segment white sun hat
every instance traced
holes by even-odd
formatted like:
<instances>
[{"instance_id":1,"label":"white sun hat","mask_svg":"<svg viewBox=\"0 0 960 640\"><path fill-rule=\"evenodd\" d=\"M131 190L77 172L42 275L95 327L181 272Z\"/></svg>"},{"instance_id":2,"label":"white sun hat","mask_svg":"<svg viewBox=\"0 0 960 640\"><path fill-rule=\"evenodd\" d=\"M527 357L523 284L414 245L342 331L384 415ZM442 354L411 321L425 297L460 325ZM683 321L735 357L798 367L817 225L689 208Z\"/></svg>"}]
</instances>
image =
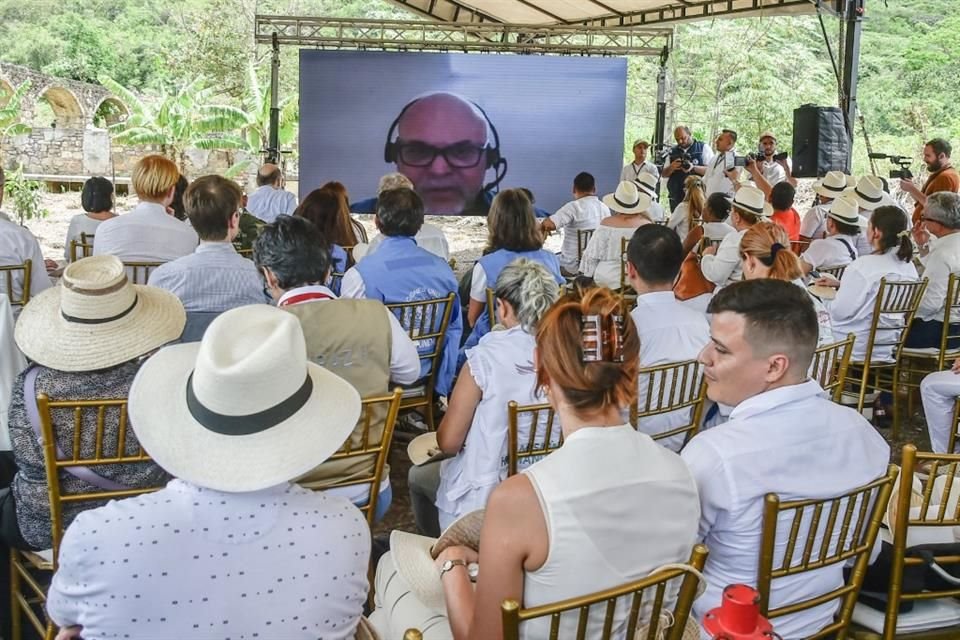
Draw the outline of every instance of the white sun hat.
<instances>
[{"instance_id":1,"label":"white sun hat","mask_svg":"<svg viewBox=\"0 0 960 640\"><path fill-rule=\"evenodd\" d=\"M623 214L638 214L646 212L650 207L652 200L647 194L642 192L634 181L622 181L618 185L614 193L605 195L602 200L611 210Z\"/></svg>"},{"instance_id":2,"label":"white sun hat","mask_svg":"<svg viewBox=\"0 0 960 640\"><path fill-rule=\"evenodd\" d=\"M446 457L440 449L437 438L436 432L428 432L420 435L415 438L408 444L407 449L408 456L414 466L420 466L432 460L438 456L442 456L438 460Z\"/></svg>"},{"instance_id":3,"label":"white sun hat","mask_svg":"<svg viewBox=\"0 0 960 640\"><path fill-rule=\"evenodd\" d=\"M882 181L879 177L868 175L860 178L853 190L861 209L872 211L885 203L885 194Z\"/></svg>"},{"instance_id":4,"label":"white sun hat","mask_svg":"<svg viewBox=\"0 0 960 640\"><path fill-rule=\"evenodd\" d=\"M646 172L641 172L634 181L634 182L640 190L648 195L652 198L656 198L657 177L650 173Z\"/></svg>"},{"instance_id":5,"label":"white sun hat","mask_svg":"<svg viewBox=\"0 0 960 640\"><path fill-rule=\"evenodd\" d=\"M772 205L766 201L763 191L755 187L747 186L741 186L735 193L731 203L732 207L759 216L768 217L772 215L773 211Z\"/></svg>"},{"instance_id":6,"label":"white sun hat","mask_svg":"<svg viewBox=\"0 0 960 640\"><path fill-rule=\"evenodd\" d=\"M164 348L143 364L129 391L129 417L139 442L159 465L174 476L201 487L230 492L250 492L277 485L311 471L339 450L356 425L362 407L357 389L340 377L308 360L303 332L296 316L268 305L249 305L224 312L211 323L200 343L179 344Z\"/></svg>"},{"instance_id":7,"label":"white sun hat","mask_svg":"<svg viewBox=\"0 0 960 640\"><path fill-rule=\"evenodd\" d=\"M829 198L837 198L848 190L847 180L847 176L840 171L830 171L814 185L813 190L820 195Z\"/></svg>"},{"instance_id":8,"label":"white sun hat","mask_svg":"<svg viewBox=\"0 0 960 640\"><path fill-rule=\"evenodd\" d=\"M130 284L121 261L115 256L103 255L81 259L67 266L58 286L41 292L26 305L19 316L14 333L16 343L28 358L46 367L67 372L90 371L108 368L134 359L180 337L185 324L186 317L182 302L170 292L153 287Z\"/></svg>"},{"instance_id":9,"label":"white sun hat","mask_svg":"<svg viewBox=\"0 0 960 640\"><path fill-rule=\"evenodd\" d=\"M827 215L828 217L845 224L863 227L867 226L868 220L863 216L859 214L859 203L855 194L849 192L837 198L829 204Z\"/></svg>"}]
</instances>

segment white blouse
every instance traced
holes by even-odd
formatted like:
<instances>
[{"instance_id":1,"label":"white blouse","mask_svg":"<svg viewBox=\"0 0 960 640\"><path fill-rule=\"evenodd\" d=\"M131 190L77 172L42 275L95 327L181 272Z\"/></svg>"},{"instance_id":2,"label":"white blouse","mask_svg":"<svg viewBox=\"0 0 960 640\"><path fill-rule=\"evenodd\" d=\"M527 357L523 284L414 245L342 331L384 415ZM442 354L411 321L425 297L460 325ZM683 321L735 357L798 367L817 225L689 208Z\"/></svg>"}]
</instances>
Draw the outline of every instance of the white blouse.
<instances>
[{"instance_id":1,"label":"white blouse","mask_svg":"<svg viewBox=\"0 0 960 640\"><path fill-rule=\"evenodd\" d=\"M701 261L701 267L703 274L708 280L721 287L743 279L740 255L740 242L747 229L732 233L728 233L722 240L714 255L704 255Z\"/></svg>"},{"instance_id":2,"label":"white blouse","mask_svg":"<svg viewBox=\"0 0 960 640\"><path fill-rule=\"evenodd\" d=\"M622 238L630 239L638 227L614 227L601 224L596 229L583 253L580 264L580 271L583 275L592 277L598 286L620 289L621 284ZM650 224L649 220L645 218L644 224Z\"/></svg>"}]
</instances>

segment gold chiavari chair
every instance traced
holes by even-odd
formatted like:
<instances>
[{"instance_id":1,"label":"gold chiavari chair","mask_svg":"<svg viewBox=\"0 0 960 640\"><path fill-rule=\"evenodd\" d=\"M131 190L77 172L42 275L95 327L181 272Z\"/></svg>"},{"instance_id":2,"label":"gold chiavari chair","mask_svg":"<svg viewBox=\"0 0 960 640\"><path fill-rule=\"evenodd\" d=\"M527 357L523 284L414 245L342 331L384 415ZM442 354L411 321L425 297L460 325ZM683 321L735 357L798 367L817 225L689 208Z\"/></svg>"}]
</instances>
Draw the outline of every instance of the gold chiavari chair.
<instances>
[{"instance_id":1,"label":"gold chiavari chair","mask_svg":"<svg viewBox=\"0 0 960 640\"><path fill-rule=\"evenodd\" d=\"M636 304L637 294L629 282L627 274L627 265L628 261L627 250L629 242L629 238L623 237L621 241L620 281L620 287L619 291L622 304L622 313L626 314Z\"/></svg>"},{"instance_id":2,"label":"gold chiavari chair","mask_svg":"<svg viewBox=\"0 0 960 640\"><path fill-rule=\"evenodd\" d=\"M435 381L441 361L448 327L456 293L450 293L447 297L386 305L389 310L394 313L412 340L417 344L420 361L429 363L429 373L413 388L405 389L401 403L400 411L423 408L427 424L430 430L435 430L434 408L435 400Z\"/></svg>"},{"instance_id":3,"label":"gold chiavari chair","mask_svg":"<svg viewBox=\"0 0 960 640\"><path fill-rule=\"evenodd\" d=\"M547 455L561 446L563 442L561 427L551 406L547 403L531 405L520 405L515 401L509 401L508 406L508 476L516 475L521 460L531 459L534 461ZM520 420L528 416L530 420L530 428L524 443L520 443Z\"/></svg>"},{"instance_id":4,"label":"gold chiavari chair","mask_svg":"<svg viewBox=\"0 0 960 640\"><path fill-rule=\"evenodd\" d=\"M32 268L32 260L28 259L21 264L13 265L0 265L0 271L4 276L5 289L11 305L16 306L23 307L29 302L30 296ZM20 274L21 287L22 287L20 296L14 296L14 275Z\"/></svg>"},{"instance_id":5,"label":"gold chiavari chair","mask_svg":"<svg viewBox=\"0 0 960 640\"><path fill-rule=\"evenodd\" d=\"M75 239L71 240L70 247L70 263L74 262L82 258L93 256L93 250L94 234L88 234L85 232L81 232L79 240Z\"/></svg>"},{"instance_id":6,"label":"gold chiavari chair","mask_svg":"<svg viewBox=\"0 0 960 640\"><path fill-rule=\"evenodd\" d=\"M487 287L485 291L486 297L486 307L489 317L489 325L491 329L499 322L499 317L497 311L495 292L493 288Z\"/></svg>"},{"instance_id":7,"label":"gold chiavari chair","mask_svg":"<svg viewBox=\"0 0 960 640\"><path fill-rule=\"evenodd\" d=\"M907 556L909 528L922 528L928 532L933 528L954 528L960 526L959 490L954 484L960 481L960 455L919 452L913 444L906 444L903 449L900 474L890 526L893 541L891 570L883 628L870 631L858 626L854 632L854 638L891 640L903 638L912 640L955 639L959 634L957 626L933 628L911 633L897 633L901 605L905 602L920 602L938 599L954 599L960 597L960 588L937 590L927 588L919 593L903 593L904 572L908 567L915 568L923 565L928 561L918 556ZM935 565L946 566L960 564L960 556L933 554L930 559ZM922 463L928 465L928 474L921 484L919 495L914 491L915 472ZM935 489L933 485L943 483L942 489Z\"/></svg>"},{"instance_id":8,"label":"gold chiavari chair","mask_svg":"<svg viewBox=\"0 0 960 640\"><path fill-rule=\"evenodd\" d=\"M834 498L799 500L781 502L778 495L771 493L765 496L757 587L760 597L759 605L762 614L770 619L776 629L776 618L806 610L838 600L840 607L833 623L807 636L808 640L824 638L845 638L870 557L897 475L897 467L890 465L886 474L865 485ZM838 588L809 599L770 608L771 590L775 580L845 563L852 563L853 567L845 584ZM786 542L778 541L778 528L788 528ZM781 556L777 551L778 547L784 549ZM800 534L805 525L806 533Z\"/></svg>"},{"instance_id":9,"label":"gold chiavari chair","mask_svg":"<svg viewBox=\"0 0 960 640\"><path fill-rule=\"evenodd\" d=\"M902 352L903 363L901 367L900 384L911 389L919 388L920 382L925 375L948 368L951 362L960 356L960 323L951 323L951 319L960 317L960 275L952 273L949 277L946 296L944 302L943 325L939 347L917 348L904 347ZM913 396L911 392L908 403L908 413L912 416Z\"/></svg>"},{"instance_id":10,"label":"gold chiavari chair","mask_svg":"<svg viewBox=\"0 0 960 640\"><path fill-rule=\"evenodd\" d=\"M849 371L845 383L847 388L857 395L857 410L862 413L865 403L866 394L871 390L891 393L893 397L893 437L899 436L899 399L895 388L899 377L902 359L901 354L903 345L927 284L927 280L913 281L888 281L882 278L874 306L864 361L850 361L852 375ZM887 350L892 360L875 362L874 350Z\"/></svg>"},{"instance_id":11,"label":"gold chiavari chair","mask_svg":"<svg viewBox=\"0 0 960 640\"><path fill-rule=\"evenodd\" d=\"M248 259L253 259L253 248L236 248L236 252L241 256Z\"/></svg>"},{"instance_id":12,"label":"gold chiavari chair","mask_svg":"<svg viewBox=\"0 0 960 640\"><path fill-rule=\"evenodd\" d=\"M630 424L639 429L641 420L687 410L689 418L686 422L650 436L655 440L664 440L676 436L683 435L683 446L699 431L706 394L706 386L703 374L703 366L696 358L692 360L640 368L638 374L640 394L630 408Z\"/></svg>"},{"instance_id":13,"label":"gold chiavari chair","mask_svg":"<svg viewBox=\"0 0 960 640\"><path fill-rule=\"evenodd\" d=\"M839 265L837 266L832 266L822 267L818 269L819 273L822 275L830 275L837 279L838 281L842 279L842 276L845 270L848 265Z\"/></svg>"},{"instance_id":14,"label":"gold chiavari chair","mask_svg":"<svg viewBox=\"0 0 960 640\"><path fill-rule=\"evenodd\" d=\"M369 243L368 235L365 228L363 224L351 216L350 221L352 226L358 243Z\"/></svg>"},{"instance_id":15,"label":"gold chiavari chair","mask_svg":"<svg viewBox=\"0 0 960 640\"><path fill-rule=\"evenodd\" d=\"M595 229L576 229L577 237L577 257L578 265L587 246L595 231Z\"/></svg>"},{"instance_id":16,"label":"gold chiavari chair","mask_svg":"<svg viewBox=\"0 0 960 640\"><path fill-rule=\"evenodd\" d=\"M65 529L63 517L63 505L68 504L88 503L91 508L110 500L129 497L156 490L163 486L110 490L102 489L80 494L64 493L60 485L61 473L81 467L95 470L108 465L146 463L152 461L141 447L128 439L127 399L72 400L62 401L50 400L46 394L39 394L36 399L40 417L51 520L52 553L48 559L45 554L11 549L12 638L18 640L22 637L23 617L44 640L52 640L56 631L43 610L50 577L57 569L59 549ZM53 410L73 412L73 430L72 447L58 454L56 434L52 414ZM115 439L104 432L108 415L118 415L118 427Z\"/></svg>"},{"instance_id":17,"label":"gold chiavari chair","mask_svg":"<svg viewBox=\"0 0 960 640\"><path fill-rule=\"evenodd\" d=\"M625 635L619 636L636 640L654 640L661 637L667 640L680 640L683 636L693 602L697 595L700 572L703 568L708 554L706 547L699 543L693 548L688 567L681 565L672 565L645 578L618 587L555 603L524 609L516 600L504 600L501 607L504 640L520 640L520 624L540 618L550 618L549 638L558 638L562 618L576 616L578 625L577 638L584 638L589 624L599 625L602 619L600 635L589 635L592 640L610 640L613 636L614 619L618 608L627 615ZM678 582L679 588L672 612L664 605ZM672 624L661 622L672 619Z\"/></svg>"},{"instance_id":18,"label":"gold chiavari chair","mask_svg":"<svg viewBox=\"0 0 960 640\"><path fill-rule=\"evenodd\" d=\"M952 417L952 421L953 427L950 434L949 433L947 451L952 452L956 451L956 445L959 438L960 440L960 397L955 402Z\"/></svg>"},{"instance_id":19,"label":"gold chiavari chair","mask_svg":"<svg viewBox=\"0 0 960 640\"><path fill-rule=\"evenodd\" d=\"M817 381L824 390L831 394L831 399L835 402L840 402L848 370L855 338L854 334L849 334L847 338L841 341L827 344L815 349L810 368L810 377Z\"/></svg>"},{"instance_id":20,"label":"gold chiavari chair","mask_svg":"<svg viewBox=\"0 0 960 640\"><path fill-rule=\"evenodd\" d=\"M796 241L791 241L791 250L794 254L798 256L802 253L809 247L810 241L808 240L798 240Z\"/></svg>"},{"instance_id":21,"label":"gold chiavari chair","mask_svg":"<svg viewBox=\"0 0 960 640\"><path fill-rule=\"evenodd\" d=\"M323 489L369 484L370 494L367 503L359 508L364 514L370 526L374 525L380 486L386 466L395 425L403 394L402 389L397 388L390 395L363 398L360 420L362 431L358 443L354 446L354 438L349 438L341 449L329 458L330 461L353 459L375 456L376 462L370 474L352 478L330 485L324 486ZM375 442L371 437L371 431L385 411L382 436Z\"/></svg>"},{"instance_id":22,"label":"gold chiavari chair","mask_svg":"<svg viewBox=\"0 0 960 640\"><path fill-rule=\"evenodd\" d=\"M130 278L132 284L139 284L143 285L148 283L150 273L156 268L165 263L162 262L140 261L124 261L123 263Z\"/></svg>"},{"instance_id":23,"label":"gold chiavari chair","mask_svg":"<svg viewBox=\"0 0 960 640\"><path fill-rule=\"evenodd\" d=\"M451 257L448 261L448 264L451 269L451 270L455 271L457 267L457 261L456 259Z\"/></svg>"},{"instance_id":24,"label":"gold chiavari chair","mask_svg":"<svg viewBox=\"0 0 960 640\"><path fill-rule=\"evenodd\" d=\"M422 634L419 630L415 629L407 629L403 636L403 640L423 640Z\"/></svg>"}]
</instances>

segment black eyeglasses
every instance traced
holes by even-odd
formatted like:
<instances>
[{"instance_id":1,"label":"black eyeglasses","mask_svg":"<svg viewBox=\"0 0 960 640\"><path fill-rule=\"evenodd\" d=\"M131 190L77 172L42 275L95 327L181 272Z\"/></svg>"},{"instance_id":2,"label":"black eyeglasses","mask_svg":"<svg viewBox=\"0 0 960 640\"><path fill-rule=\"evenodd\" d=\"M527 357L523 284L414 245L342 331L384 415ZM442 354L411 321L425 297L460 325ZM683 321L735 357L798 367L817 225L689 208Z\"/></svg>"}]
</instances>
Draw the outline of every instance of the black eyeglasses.
<instances>
[{"instance_id":1,"label":"black eyeglasses","mask_svg":"<svg viewBox=\"0 0 960 640\"><path fill-rule=\"evenodd\" d=\"M487 147L468 142L463 142L440 148L418 142L398 143L398 159L405 165L416 167L426 167L431 165L438 156L442 156L448 165L454 168L471 168L477 166L482 159Z\"/></svg>"}]
</instances>

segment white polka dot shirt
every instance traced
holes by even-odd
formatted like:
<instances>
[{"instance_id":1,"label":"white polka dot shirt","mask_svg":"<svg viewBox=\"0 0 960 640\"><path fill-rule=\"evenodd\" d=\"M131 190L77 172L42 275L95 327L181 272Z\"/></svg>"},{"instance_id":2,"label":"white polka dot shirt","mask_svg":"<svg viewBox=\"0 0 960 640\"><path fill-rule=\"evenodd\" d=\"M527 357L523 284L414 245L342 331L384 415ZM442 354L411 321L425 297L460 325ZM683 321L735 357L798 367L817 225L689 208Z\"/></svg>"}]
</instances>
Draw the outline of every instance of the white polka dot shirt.
<instances>
[{"instance_id":1,"label":"white polka dot shirt","mask_svg":"<svg viewBox=\"0 0 960 640\"><path fill-rule=\"evenodd\" d=\"M359 510L345 499L287 484L252 493L225 493L197 487L175 479L159 492L112 503L80 514L66 532L61 548L60 564L48 594L48 612L59 626L83 625L83 637L89 640L120 638L173 638L197 640L304 639L345 640L353 637L367 594L367 571L370 549L370 532Z\"/></svg>"}]
</instances>

